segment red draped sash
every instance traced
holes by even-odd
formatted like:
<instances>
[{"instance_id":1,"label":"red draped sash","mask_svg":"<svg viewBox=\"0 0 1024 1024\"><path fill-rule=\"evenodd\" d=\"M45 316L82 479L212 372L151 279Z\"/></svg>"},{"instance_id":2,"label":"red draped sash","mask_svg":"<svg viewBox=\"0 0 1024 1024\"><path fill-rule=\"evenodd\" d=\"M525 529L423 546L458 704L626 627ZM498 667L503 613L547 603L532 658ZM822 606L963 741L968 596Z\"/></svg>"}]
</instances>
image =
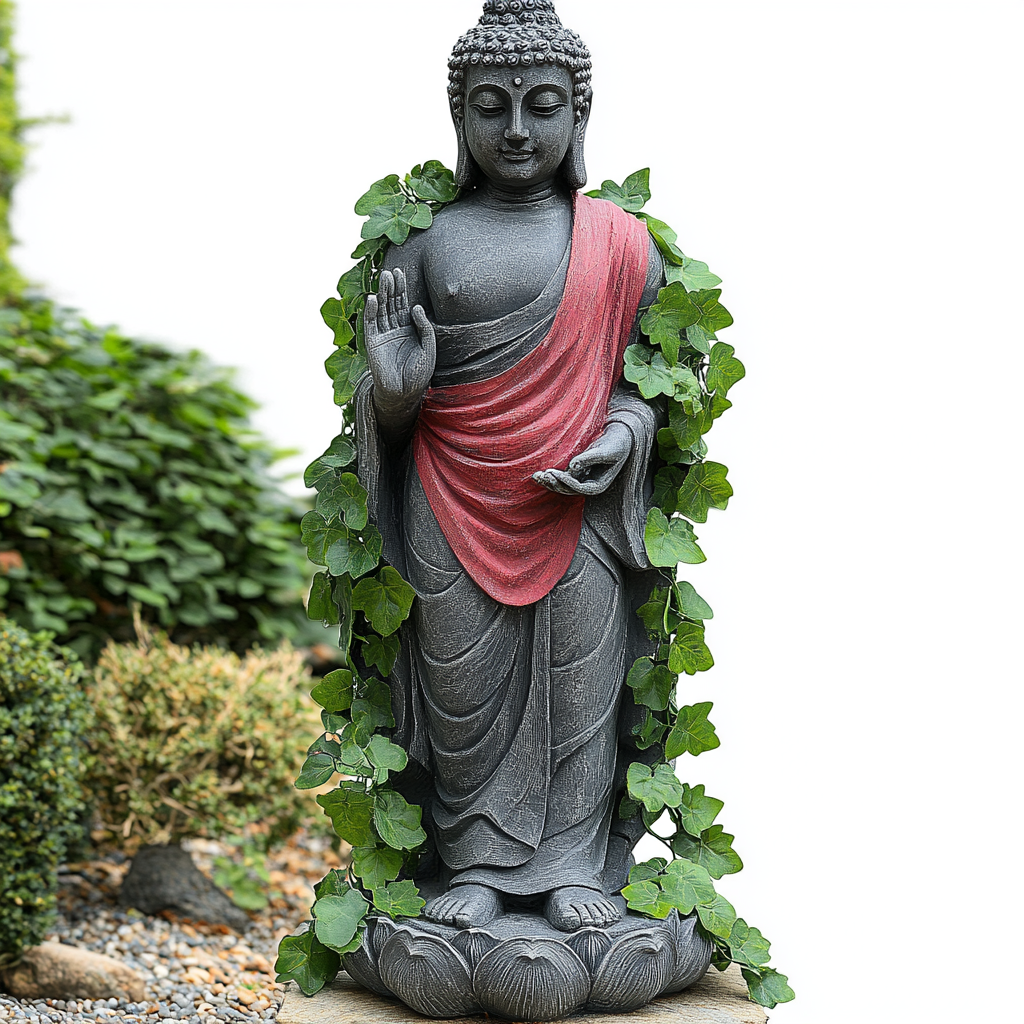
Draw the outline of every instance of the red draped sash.
<instances>
[{"instance_id":1,"label":"red draped sash","mask_svg":"<svg viewBox=\"0 0 1024 1024\"><path fill-rule=\"evenodd\" d=\"M537 347L508 370L482 381L429 389L423 401L413 440L414 458L428 501L450 546L473 580L500 603L523 607L544 597L567 571L581 534L585 498L552 493L531 479L536 470L563 468L603 434L609 398L621 374L622 361L645 285L649 244L644 224L610 202L575 195L570 259L564 293L550 331Z\"/></svg>"}]
</instances>

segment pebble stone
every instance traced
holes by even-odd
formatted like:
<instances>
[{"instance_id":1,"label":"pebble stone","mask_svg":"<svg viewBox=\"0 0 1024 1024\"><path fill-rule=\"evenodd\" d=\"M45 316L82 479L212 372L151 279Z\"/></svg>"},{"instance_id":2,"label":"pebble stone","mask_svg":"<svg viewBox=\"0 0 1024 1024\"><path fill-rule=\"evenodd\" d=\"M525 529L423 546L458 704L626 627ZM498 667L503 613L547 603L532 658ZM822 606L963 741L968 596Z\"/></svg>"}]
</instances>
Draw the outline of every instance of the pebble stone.
<instances>
[{"instance_id":1,"label":"pebble stone","mask_svg":"<svg viewBox=\"0 0 1024 1024\"><path fill-rule=\"evenodd\" d=\"M0 992L0 1021L27 1021L31 1024L65 1024L94 1021L152 1024L165 1020L202 1024L274 1021L284 997L284 986L276 984L273 966L280 937L295 931L308 916L313 884L342 862L322 829L314 833L303 831L269 861L274 897L269 908L251 914L251 925L243 935L221 928L176 919L173 915L151 917L118 906L116 894L128 864L118 855L61 869L57 922L46 940L64 942L113 957L135 970L145 982L148 1000L139 1004L123 999L91 1000L16 1000ZM215 842L195 840L189 846L198 866L208 870L214 857L231 851Z\"/></svg>"}]
</instances>

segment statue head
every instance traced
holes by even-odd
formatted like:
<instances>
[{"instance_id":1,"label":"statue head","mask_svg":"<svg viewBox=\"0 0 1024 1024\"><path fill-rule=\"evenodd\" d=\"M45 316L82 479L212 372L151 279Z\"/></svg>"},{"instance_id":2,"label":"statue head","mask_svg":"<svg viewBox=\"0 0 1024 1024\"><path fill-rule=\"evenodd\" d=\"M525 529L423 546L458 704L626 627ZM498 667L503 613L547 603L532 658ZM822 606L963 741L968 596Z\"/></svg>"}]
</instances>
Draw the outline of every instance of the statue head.
<instances>
[{"instance_id":1,"label":"statue head","mask_svg":"<svg viewBox=\"0 0 1024 1024\"><path fill-rule=\"evenodd\" d=\"M592 101L590 52L576 33L562 26L551 0L486 0L480 22L458 40L449 61L449 101L458 139L457 181L461 185L471 184L481 174L508 184L529 184L536 178L559 172L572 191L585 185L584 139ZM487 121L503 121L500 133Z\"/></svg>"}]
</instances>

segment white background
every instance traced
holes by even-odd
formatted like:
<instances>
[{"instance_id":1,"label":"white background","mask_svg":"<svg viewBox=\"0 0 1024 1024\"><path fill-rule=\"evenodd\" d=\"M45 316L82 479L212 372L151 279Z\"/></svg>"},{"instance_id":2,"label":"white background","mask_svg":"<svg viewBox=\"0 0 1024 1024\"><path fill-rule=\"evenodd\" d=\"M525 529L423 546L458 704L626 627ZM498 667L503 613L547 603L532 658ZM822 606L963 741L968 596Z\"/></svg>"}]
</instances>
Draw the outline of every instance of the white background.
<instances>
[{"instance_id":1,"label":"white background","mask_svg":"<svg viewBox=\"0 0 1024 1024\"><path fill-rule=\"evenodd\" d=\"M736 498L699 533L709 561L688 575L717 611L708 633L719 664L683 687L687 700L713 699L722 748L679 770L727 802L721 817L748 866L722 886L742 914L773 938L776 961L799 993L772 1017L781 1023L1019 1020L1018 951L1020 653L1020 361L1022 8L1019 3L732 2L559 0L562 19L583 34L595 56L595 102L587 150L592 184L652 167L652 211L678 229L682 248L725 278L724 300L737 320L725 335L749 368L730 413L710 434L711 456L730 465ZM264 404L257 423L278 443L315 456L334 435L337 419L321 364L332 348L318 314L359 235L351 204L372 180L429 158L455 162L445 96L447 51L479 13L478 1L21 0L19 43L26 114L70 113L72 124L35 131L31 173L16 195L20 266L59 299L131 333L204 350L218 362L241 367L240 382Z\"/></svg>"}]
</instances>

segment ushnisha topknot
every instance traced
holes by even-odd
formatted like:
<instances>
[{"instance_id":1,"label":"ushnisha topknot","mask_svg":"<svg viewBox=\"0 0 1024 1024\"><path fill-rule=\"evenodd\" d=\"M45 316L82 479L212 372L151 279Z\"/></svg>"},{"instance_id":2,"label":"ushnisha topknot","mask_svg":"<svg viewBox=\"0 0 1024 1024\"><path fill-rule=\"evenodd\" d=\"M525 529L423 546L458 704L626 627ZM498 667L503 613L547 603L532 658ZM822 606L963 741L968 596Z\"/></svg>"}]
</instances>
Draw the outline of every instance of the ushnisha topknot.
<instances>
[{"instance_id":1,"label":"ushnisha topknot","mask_svg":"<svg viewBox=\"0 0 1024 1024\"><path fill-rule=\"evenodd\" d=\"M485 0L483 13L478 24L465 33L456 43L449 61L449 96L453 117L460 122L464 115L464 93L466 69L471 65L498 66L528 66L545 63L559 65L571 72L573 79L573 100L576 122L584 120L591 101L591 55L579 35L562 25L551 0Z\"/></svg>"}]
</instances>

